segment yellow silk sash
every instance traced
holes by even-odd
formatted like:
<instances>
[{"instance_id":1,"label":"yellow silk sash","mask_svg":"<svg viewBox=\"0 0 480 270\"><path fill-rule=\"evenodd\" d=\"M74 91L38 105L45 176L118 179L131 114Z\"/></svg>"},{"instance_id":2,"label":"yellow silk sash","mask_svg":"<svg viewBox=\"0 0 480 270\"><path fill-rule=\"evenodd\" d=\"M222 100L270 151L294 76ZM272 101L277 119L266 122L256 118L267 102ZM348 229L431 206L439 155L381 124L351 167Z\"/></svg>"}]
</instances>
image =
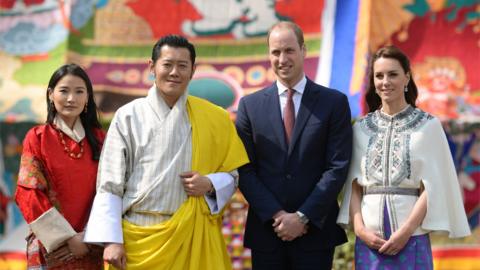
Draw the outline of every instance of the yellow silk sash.
<instances>
[{"instance_id":1,"label":"yellow silk sash","mask_svg":"<svg viewBox=\"0 0 480 270\"><path fill-rule=\"evenodd\" d=\"M137 226L123 219L123 226L124 240L127 257L127 269L169 269L173 270L216 269L220 270L231 269L231 264L230 259L227 253L221 230L221 216L217 215L212 216L208 207L205 201L202 197L190 197L178 210L171 219L159 224L147 227Z\"/></svg>"},{"instance_id":2,"label":"yellow silk sash","mask_svg":"<svg viewBox=\"0 0 480 270\"><path fill-rule=\"evenodd\" d=\"M135 225L123 219L123 230L125 247L127 255L127 269L160 269L183 270L205 269L214 270L231 270L231 263L226 248L221 230L222 222L221 214L212 216L204 197L189 197L180 207L170 219L157 225L145 227ZM249 162L243 145L236 132L235 128L226 111L201 99L189 96L187 103L189 117L192 127L192 170L197 171L203 175L216 172L229 172Z\"/></svg>"}]
</instances>

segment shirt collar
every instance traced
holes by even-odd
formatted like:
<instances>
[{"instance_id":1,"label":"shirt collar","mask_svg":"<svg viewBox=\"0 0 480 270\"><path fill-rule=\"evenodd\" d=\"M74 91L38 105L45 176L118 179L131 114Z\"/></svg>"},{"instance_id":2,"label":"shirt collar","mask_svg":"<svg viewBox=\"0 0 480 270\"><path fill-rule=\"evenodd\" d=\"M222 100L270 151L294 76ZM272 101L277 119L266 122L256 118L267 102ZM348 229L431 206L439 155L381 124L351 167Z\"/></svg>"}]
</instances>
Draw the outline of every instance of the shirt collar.
<instances>
[{"instance_id":1,"label":"shirt collar","mask_svg":"<svg viewBox=\"0 0 480 270\"><path fill-rule=\"evenodd\" d=\"M155 83L150 89L148 92L147 97L148 102L150 103L152 108L158 116L161 119L165 119L165 118L170 112L170 111L175 109L180 110L184 110L186 109L187 97L188 96L187 91L181 96L179 98L175 104L172 108L169 107L161 96L158 92L159 91L156 86Z\"/></svg>"},{"instance_id":2,"label":"shirt collar","mask_svg":"<svg viewBox=\"0 0 480 270\"><path fill-rule=\"evenodd\" d=\"M390 115L384 112L382 107L378 110L378 113L379 117L387 121L396 120L401 120L406 118L415 110L411 105L407 104L407 106L400 111L392 115Z\"/></svg>"},{"instance_id":3,"label":"shirt collar","mask_svg":"<svg viewBox=\"0 0 480 270\"><path fill-rule=\"evenodd\" d=\"M302 78L293 88L294 90L302 95L303 93L307 82L306 77L304 74ZM288 88L279 81L277 79L276 83L278 91L279 96L280 95L288 89Z\"/></svg>"},{"instance_id":4,"label":"shirt collar","mask_svg":"<svg viewBox=\"0 0 480 270\"><path fill-rule=\"evenodd\" d=\"M70 129L70 128L58 114L54 117L53 123L56 127L56 128L60 130L73 140L77 142L77 143L81 141L85 136L85 131L83 126L79 117L77 119L74 124L73 129Z\"/></svg>"}]
</instances>

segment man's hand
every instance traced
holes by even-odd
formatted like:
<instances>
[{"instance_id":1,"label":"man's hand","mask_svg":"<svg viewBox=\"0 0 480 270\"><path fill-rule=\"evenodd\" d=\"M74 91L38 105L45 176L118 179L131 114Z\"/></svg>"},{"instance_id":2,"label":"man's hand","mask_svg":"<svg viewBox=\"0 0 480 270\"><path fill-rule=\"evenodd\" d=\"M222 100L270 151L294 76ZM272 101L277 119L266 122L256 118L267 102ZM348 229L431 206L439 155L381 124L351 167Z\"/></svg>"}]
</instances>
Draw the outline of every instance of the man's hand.
<instances>
[{"instance_id":1,"label":"man's hand","mask_svg":"<svg viewBox=\"0 0 480 270\"><path fill-rule=\"evenodd\" d=\"M299 216L295 213L288 213L283 210L274 215L274 222L272 225L278 237L285 241L291 241L307 233L308 227L300 221Z\"/></svg>"},{"instance_id":2,"label":"man's hand","mask_svg":"<svg viewBox=\"0 0 480 270\"><path fill-rule=\"evenodd\" d=\"M278 211L273 217L272 217L274 221L281 216L285 214L287 214L289 213L283 210Z\"/></svg>"},{"instance_id":3,"label":"man's hand","mask_svg":"<svg viewBox=\"0 0 480 270\"><path fill-rule=\"evenodd\" d=\"M103 258L107 263L111 264L115 267L122 270L126 269L126 257L125 250L123 244L113 243L106 243L104 251Z\"/></svg>"},{"instance_id":4,"label":"man's hand","mask_svg":"<svg viewBox=\"0 0 480 270\"><path fill-rule=\"evenodd\" d=\"M198 172L194 171L189 171L191 172L184 172L180 174L181 179L184 189L188 196L203 196L213 189L213 186L209 178L205 176L200 175Z\"/></svg>"}]
</instances>

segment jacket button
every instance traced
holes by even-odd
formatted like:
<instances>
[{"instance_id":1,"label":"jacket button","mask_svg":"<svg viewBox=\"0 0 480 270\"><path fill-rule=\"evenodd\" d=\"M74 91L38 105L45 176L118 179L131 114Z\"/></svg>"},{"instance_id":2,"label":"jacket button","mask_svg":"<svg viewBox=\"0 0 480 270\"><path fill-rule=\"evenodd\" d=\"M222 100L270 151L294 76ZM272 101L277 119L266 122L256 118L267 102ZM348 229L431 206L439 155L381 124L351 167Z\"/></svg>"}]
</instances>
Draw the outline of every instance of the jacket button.
<instances>
[{"instance_id":1,"label":"jacket button","mask_svg":"<svg viewBox=\"0 0 480 270\"><path fill-rule=\"evenodd\" d=\"M292 178L290 174L287 174L286 177L286 179L290 180Z\"/></svg>"}]
</instances>

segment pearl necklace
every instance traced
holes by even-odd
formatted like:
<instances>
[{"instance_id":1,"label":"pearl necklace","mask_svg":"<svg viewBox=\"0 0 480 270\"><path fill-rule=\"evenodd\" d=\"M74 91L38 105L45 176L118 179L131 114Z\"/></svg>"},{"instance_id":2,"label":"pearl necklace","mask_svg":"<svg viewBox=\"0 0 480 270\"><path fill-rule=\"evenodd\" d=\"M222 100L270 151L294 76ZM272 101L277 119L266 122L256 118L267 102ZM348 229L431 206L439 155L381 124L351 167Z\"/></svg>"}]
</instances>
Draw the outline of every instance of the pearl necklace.
<instances>
[{"instance_id":1,"label":"pearl necklace","mask_svg":"<svg viewBox=\"0 0 480 270\"><path fill-rule=\"evenodd\" d=\"M78 159L82 157L84 152L84 142L83 140L79 142L80 148L80 152L76 154L71 150L67 147L63 132L60 130L55 126L59 134L60 138L60 140L64 148L64 150L67 154L69 156L72 158Z\"/></svg>"}]
</instances>

